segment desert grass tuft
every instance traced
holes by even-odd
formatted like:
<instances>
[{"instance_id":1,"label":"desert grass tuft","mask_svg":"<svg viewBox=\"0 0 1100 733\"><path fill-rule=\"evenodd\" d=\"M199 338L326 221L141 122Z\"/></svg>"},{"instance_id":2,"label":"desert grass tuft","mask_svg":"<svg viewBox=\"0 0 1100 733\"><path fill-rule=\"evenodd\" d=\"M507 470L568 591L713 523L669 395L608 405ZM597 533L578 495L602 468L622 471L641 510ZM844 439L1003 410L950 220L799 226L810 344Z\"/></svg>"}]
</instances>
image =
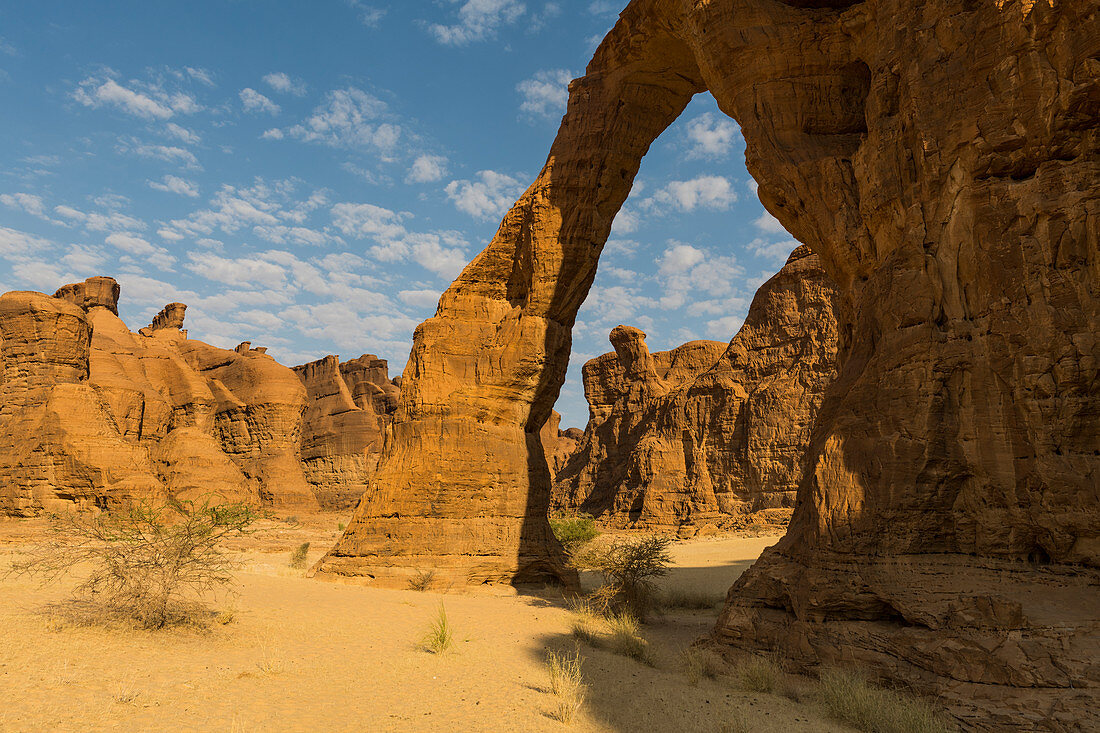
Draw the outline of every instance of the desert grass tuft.
<instances>
[{"instance_id":1,"label":"desert grass tuft","mask_svg":"<svg viewBox=\"0 0 1100 733\"><path fill-rule=\"evenodd\" d=\"M435 572L430 570L425 571L419 571L409 579L407 585L410 590L423 592L429 590L433 585L435 581Z\"/></svg>"},{"instance_id":2,"label":"desert grass tuft","mask_svg":"<svg viewBox=\"0 0 1100 733\"><path fill-rule=\"evenodd\" d=\"M748 719L742 711L736 710L731 714L729 719L722 724L719 729L720 733L751 733L753 729L749 724Z\"/></svg>"},{"instance_id":3,"label":"desert grass tuft","mask_svg":"<svg viewBox=\"0 0 1100 733\"><path fill-rule=\"evenodd\" d=\"M230 610L219 612L215 617L215 621L221 625L228 625L235 620L235 613Z\"/></svg>"},{"instance_id":4,"label":"desert grass tuft","mask_svg":"<svg viewBox=\"0 0 1100 733\"><path fill-rule=\"evenodd\" d=\"M653 668L656 664L652 649L648 641L640 635L638 619L626 611L612 616L607 621L609 631L608 648L615 653L632 659Z\"/></svg>"},{"instance_id":5,"label":"desert grass tuft","mask_svg":"<svg viewBox=\"0 0 1100 733\"><path fill-rule=\"evenodd\" d=\"M426 650L436 654L442 654L450 649L453 645L453 630L449 622L444 604L440 603L439 611L435 620L422 641L422 645Z\"/></svg>"},{"instance_id":6,"label":"desert grass tuft","mask_svg":"<svg viewBox=\"0 0 1100 733\"><path fill-rule=\"evenodd\" d=\"M569 553L570 563L579 570L597 572L603 576L609 606L615 610L628 612L638 619L645 620L648 613L656 604L656 587L654 580L667 574L671 560L669 549L673 541L671 537L657 536L613 540L608 542L588 542L571 549Z\"/></svg>"},{"instance_id":7,"label":"desert grass tuft","mask_svg":"<svg viewBox=\"0 0 1100 733\"><path fill-rule=\"evenodd\" d=\"M339 523L338 524L338 531L343 532L346 528L346 524L342 522L341 522Z\"/></svg>"},{"instance_id":8,"label":"desert grass tuft","mask_svg":"<svg viewBox=\"0 0 1100 733\"><path fill-rule=\"evenodd\" d=\"M721 598L711 594L675 589L664 591L659 598L660 605L667 609L706 610L712 609L721 602Z\"/></svg>"},{"instance_id":9,"label":"desert grass tuft","mask_svg":"<svg viewBox=\"0 0 1100 733\"><path fill-rule=\"evenodd\" d=\"M834 669L826 669L821 672L816 696L819 703L830 717L866 733L947 733L958 729L923 700L896 692L875 687L857 673Z\"/></svg>"},{"instance_id":10,"label":"desert grass tuft","mask_svg":"<svg viewBox=\"0 0 1100 733\"><path fill-rule=\"evenodd\" d=\"M755 656L741 662L736 666L734 675L737 684L743 691L762 693L770 693L776 691L784 677L783 671L778 663L772 658Z\"/></svg>"},{"instance_id":11,"label":"desert grass tuft","mask_svg":"<svg viewBox=\"0 0 1100 733\"><path fill-rule=\"evenodd\" d=\"M305 542L300 545L291 553L290 562L290 567L297 569L302 569L305 567L310 547L310 542Z\"/></svg>"},{"instance_id":12,"label":"desert grass tuft","mask_svg":"<svg viewBox=\"0 0 1100 733\"><path fill-rule=\"evenodd\" d=\"M131 705L135 704L140 694L136 689L132 680L128 682L120 682L115 692L112 697L113 701L118 704Z\"/></svg>"},{"instance_id":13,"label":"desert grass tuft","mask_svg":"<svg viewBox=\"0 0 1100 733\"><path fill-rule=\"evenodd\" d=\"M265 646L261 648L261 659L255 664L260 673L265 676L275 676L283 673L286 669L286 665L285 661L280 655L273 653Z\"/></svg>"},{"instance_id":14,"label":"desert grass tuft","mask_svg":"<svg viewBox=\"0 0 1100 733\"><path fill-rule=\"evenodd\" d=\"M725 662L715 653L707 649L696 647L689 647L681 653L681 661L690 683L694 685L704 678L715 679L726 670Z\"/></svg>"},{"instance_id":15,"label":"desert grass tuft","mask_svg":"<svg viewBox=\"0 0 1100 733\"><path fill-rule=\"evenodd\" d=\"M585 701L587 689L583 679L580 653L575 651L572 655L550 651L547 655L546 663L550 684L550 691L557 698L550 714L552 718L569 725Z\"/></svg>"}]
</instances>

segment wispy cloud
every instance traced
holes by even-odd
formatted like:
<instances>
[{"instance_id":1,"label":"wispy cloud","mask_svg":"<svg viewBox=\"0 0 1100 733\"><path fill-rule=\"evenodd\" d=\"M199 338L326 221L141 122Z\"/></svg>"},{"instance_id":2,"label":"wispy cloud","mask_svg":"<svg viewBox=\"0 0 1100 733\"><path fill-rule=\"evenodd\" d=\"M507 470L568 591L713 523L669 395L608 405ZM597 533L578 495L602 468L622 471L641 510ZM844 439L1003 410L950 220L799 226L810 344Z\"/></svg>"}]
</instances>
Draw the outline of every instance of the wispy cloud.
<instances>
[{"instance_id":1,"label":"wispy cloud","mask_svg":"<svg viewBox=\"0 0 1100 733\"><path fill-rule=\"evenodd\" d=\"M261 112L276 115L281 111L280 107L270 99L262 94L251 88L243 88L239 94L244 110L248 112Z\"/></svg>"},{"instance_id":2,"label":"wispy cloud","mask_svg":"<svg viewBox=\"0 0 1100 733\"><path fill-rule=\"evenodd\" d=\"M287 74L283 72L272 72L263 77L263 82L279 93L291 94L295 96L303 96L306 92L306 85L300 80L293 79Z\"/></svg>"},{"instance_id":3,"label":"wispy cloud","mask_svg":"<svg viewBox=\"0 0 1100 733\"><path fill-rule=\"evenodd\" d=\"M685 134L688 144L689 156L697 158L724 158L731 152L733 144L740 138L740 128L730 119L707 112L688 122Z\"/></svg>"},{"instance_id":4,"label":"wispy cloud","mask_svg":"<svg viewBox=\"0 0 1100 733\"><path fill-rule=\"evenodd\" d=\"M495 37L499 27L516 22L526 11L525 5L515 0L465 0L459 8L457 22L449 25L431 24L428 31L443 45L461 46Z\"/></svg>"},{"instance_id":5,"label":"wispy cloud","mask_svg":"<svg viewBox=\"0 0 1100 733\"><path fill-rule=\"evenodd\" d=\"M407 183L429 183L442 180L447 172L447 159L442 156L423 154L415 159L405 179Z\"/></svg>"},{"instance_id":6,"label":"wispy cloud","mask_svg":"<svg viewBox=\"0 0 1100 733\"><path fill-rule=\"evenodd\" d=\"M285 129L275 128L264 133L265 138L277 140L288 137L335 147L358 148L372 148L384 153L393 152L402 134L401 125L384 120L388 110L386 104L372 95L353 87L328 92L323 104L315 108L310 116L301 123Z\"/></svg>"},{"instance_id":7,"label":"wispy cloud","mask_svg":"<svg viewBox=\"0 0 1100 733\"><path fill-rule=\"evenodd\" d=\"M519 83L516 88L523 98L520 108L522 112L533 118L553 119L560 116L564 113L568 99L568 86L574 75L569 70L557 69L539 71L534 76Z\"/></svg>"},{"instance_id":8,"label":"wispy cloud","mask_svg":"<svg viewBox=\"0 0 1100 733\"><path fill-rule=\"evenodd\" d=\"M147 181L149 187L157 190L174 193L193 198L198 196L199 192L197 186L192 182L176 176L167 175L160 181Z\"/></svg>"},{"instance_id":9,"label":"wispy cloud","mask_svg":"<svg viewBox=\"0 0 1100 733\"><path fill-rule=\"evenodd\" d=\"M487 220L502 216L517 199L524 189L523 183L516 177L490 170L479 171L476 180L455 180L446 185L445 192L457 209L477 219Z\"/></svg>"},{"instance_id":10,"label":"wispy cloud","mask_svg":"<svg viewBox=\"0 0 1100 733\"><path fill-rule=\"evenodd\" d=\"M725 210L737 200L737 196L730 181L722 176L704 175L685 181L671 181L641 203L642 207L654 213L661 213L671 210L683 212L691 212L697 209Z\"/></svg>"}]
</instances>

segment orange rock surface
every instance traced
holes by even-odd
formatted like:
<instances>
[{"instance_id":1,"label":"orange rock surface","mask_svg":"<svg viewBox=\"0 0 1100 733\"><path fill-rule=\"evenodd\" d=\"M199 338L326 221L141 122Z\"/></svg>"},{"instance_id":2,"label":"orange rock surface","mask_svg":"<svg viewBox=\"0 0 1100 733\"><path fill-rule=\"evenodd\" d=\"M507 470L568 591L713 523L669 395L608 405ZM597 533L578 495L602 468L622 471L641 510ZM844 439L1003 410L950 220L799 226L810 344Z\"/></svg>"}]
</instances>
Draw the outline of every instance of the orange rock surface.
<instances>
[{"instance_id":1,"label":"orange rock surface","mask_svg":"<svg viewBox=\"0 0 1100 733\"><path fill-rule=\"evenodd\" d=\"M112 507L126 500L173 496L186 499L213 493L230 500L277 506L316 507L318 502L303 473L298 454L305 390L293 373L263 353L242 348L230 352L188 338L182 328L185 305L169 304L140 335L131 332L117 316L118 284L111 278L98 277L61 288L54 297L24 291L0 295L0 348L4 378L0 388L0 513L26 515L74 506Z\"/></svg>"},{"instance_id":2,"label":"orange rock surface","mask_svg":"<svg viewBox=\"0 0 1100 733\"><path fill-rule=\"evenodd\" d=\"M708 90L742 128L748 165L767 210L817 254L840 292L838 374L818 412L790 532L733 587L715 636L734 647L775 649L805 668L842 662L940 696L963 721L989 729L1100 727L1100 603L1100 339L1100 29L1095 0L931 2L908 0L633 0L597 50L583 77L571 83L568 109L541 174L504 219L493 239L441 298L437 315L418 327L393 429L374 478L347 531L319 570L396 582L421 566L470 582L564 577L560 553L543 520L551 486L538 435L564 379L574 317L592 282L597 259L648 146L699 92Z\"/></svg>"},{"instance_id":3,"label":"orange rock surface","mask_svg":"<svg viewBox=\"0 0 1100 733\"><path fill-rule=\"evenodd\" d=\"M708 525L735 525L756 511L793 507L798 484L802 478L811 425L827 386L834 379L837 333L835 311L836 290L815 256L803 245L791 255L786 265L757 292L743 326L728 345L711 341L695 341L666 352L649 353L642 331L620 325L609 336L617 351L589 361L583 369L585 392L592 416L579 449L555 476L553 508L588 513L616 526L672 528L685 532ZM782 520L789 512L768 512Z\"/></svg>"}]
</instances>

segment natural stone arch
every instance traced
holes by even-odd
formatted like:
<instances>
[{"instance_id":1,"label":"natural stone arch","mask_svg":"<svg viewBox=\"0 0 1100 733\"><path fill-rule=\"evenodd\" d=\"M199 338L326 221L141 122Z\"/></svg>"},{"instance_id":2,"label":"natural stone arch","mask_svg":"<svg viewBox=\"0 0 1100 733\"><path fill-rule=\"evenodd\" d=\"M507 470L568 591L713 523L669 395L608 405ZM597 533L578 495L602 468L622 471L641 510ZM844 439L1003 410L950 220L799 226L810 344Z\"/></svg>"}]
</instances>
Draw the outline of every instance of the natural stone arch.
<instances>
[{"instance_id":1,"label":"natural stone arch","mask_svg":"<svg viewBox=\"0 0 1100 733\"><path fill-rule=\"evenodd\" d=\"M1098 707L1093 659L1100 655L1094 591L1100 580L1100 271L1100 69L1097 63L1097 5L1089 0L930 2L875 0L860 3L763 0L634 0L598 50L584 77L571 85L569 108L542 174L506 217L494 239L442 297L437 315L417 329L399 414L376 477L346 533L321 564L324 573L368 575L394 583L421 567L466 581L533 579L562 573L544 518L548 477L537 437L563 379L573 318L592 280L597 257L647 146L703 88L741 125L761 200L786 228L818 254L842 293L839 375L819 412L796 513L787 536L737 583L716 632L728 644L783 648L800 663L855 661L987 715L994 707L1070 723Z\"/></svg>"}]
</instances>

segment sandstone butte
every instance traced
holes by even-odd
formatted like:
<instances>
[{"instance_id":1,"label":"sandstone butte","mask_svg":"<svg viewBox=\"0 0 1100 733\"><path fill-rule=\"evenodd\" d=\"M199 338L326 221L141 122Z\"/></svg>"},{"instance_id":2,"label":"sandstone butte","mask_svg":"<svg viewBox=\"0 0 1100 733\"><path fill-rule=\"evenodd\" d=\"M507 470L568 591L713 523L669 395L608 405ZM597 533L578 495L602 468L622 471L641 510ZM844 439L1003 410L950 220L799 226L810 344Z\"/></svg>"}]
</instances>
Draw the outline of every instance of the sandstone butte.
<instances>
[{"instance_id":1,"label":"sandstone butte","mask_svg":"<svg viewBox=\"0 0 1100 733\"><path fill-rule=\"evenodd\" d=\"M465 582L570 579L545 520L551 480L538 438L564 379L574 318L592 283L598 258L647 148L697 94L708 90L741 127L747 146L746 161L765 207L819 258L838 290L838 373L818 409L790 530L732 588L713 636L728 647L774 650L806 670L839 662L940 698L961 721L983 728L1100 728L1100 341L1100 29L1095 0L784 0L633 0L596 51L583 77L571 83L568 107L542 172L505 217L493 239L442 296L436 315L417 328L393 428L366 496L319 572L398 582L420 566Z\"/></svg>"},{"instance_id":2,"label":"sandstone butte","mask_svg":"<svg viewBox=\"0 0 1100 733\"><path fill-rule=\"evenodd\" d=\"M808 247L797 247L783 268L757 291L742 328L729 343L694 341L667 352L649 353L642 330L620 325L609 334L616 351L586 362L582 373L591 417L580 446L554 478L552 509L585 512L618 527L676 528L683 536L713 527L744 525L750 514L783 524L790 516L810 439L810 426L835 371L837 328L834 310L837 291Z\"/></svg>"}]
</instances>

